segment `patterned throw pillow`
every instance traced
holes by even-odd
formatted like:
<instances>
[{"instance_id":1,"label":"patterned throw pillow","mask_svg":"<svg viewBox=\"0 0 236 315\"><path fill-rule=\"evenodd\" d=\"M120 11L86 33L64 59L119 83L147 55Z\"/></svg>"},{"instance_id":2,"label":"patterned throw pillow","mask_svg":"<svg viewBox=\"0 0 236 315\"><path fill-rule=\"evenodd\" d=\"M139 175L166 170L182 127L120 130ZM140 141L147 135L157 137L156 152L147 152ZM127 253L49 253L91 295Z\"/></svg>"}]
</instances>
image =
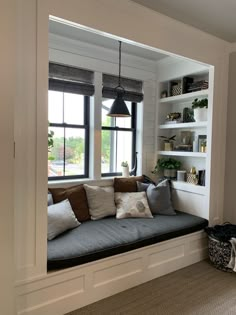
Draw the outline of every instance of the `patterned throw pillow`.
<instances>
[{"instance_id":1,"label":"patterned throw pillow","mask_svg":"<svg viewBox=\"0 0 236 315\"><path fill-rule=\"evenodd\" d=\"M115 202L117 207L116 218L119 219L134 217L141 218L153 218L147 201L146 194L145 192L127 193L121 193L117 192L119 193L115 193Z\"/></svg>"}]
</instances>

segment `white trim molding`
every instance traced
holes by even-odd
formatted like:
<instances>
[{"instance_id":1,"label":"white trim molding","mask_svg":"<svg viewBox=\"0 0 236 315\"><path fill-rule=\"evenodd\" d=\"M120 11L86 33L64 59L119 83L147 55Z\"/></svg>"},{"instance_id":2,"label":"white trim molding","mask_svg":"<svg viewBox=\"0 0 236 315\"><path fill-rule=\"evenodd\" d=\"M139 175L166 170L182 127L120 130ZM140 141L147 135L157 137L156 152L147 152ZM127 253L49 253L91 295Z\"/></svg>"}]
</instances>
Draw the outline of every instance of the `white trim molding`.
<instances>
[{"instance_id":1,"label":"white trim molding","mask_svg":"<svg viewBox=\"0 0 236 315\"><path fill-rule=\"evenodd\" d=\"M36 280L18 284L16 288L18 298L17 299L18 315L62 315L73 310L77 309L125 290L141 284L187 266L202 260L207 257L207 240L206 235L202 230L191 234L179 237L135 250L82 265L49 273L46 276Z\"/></svg>"}]
</instances>

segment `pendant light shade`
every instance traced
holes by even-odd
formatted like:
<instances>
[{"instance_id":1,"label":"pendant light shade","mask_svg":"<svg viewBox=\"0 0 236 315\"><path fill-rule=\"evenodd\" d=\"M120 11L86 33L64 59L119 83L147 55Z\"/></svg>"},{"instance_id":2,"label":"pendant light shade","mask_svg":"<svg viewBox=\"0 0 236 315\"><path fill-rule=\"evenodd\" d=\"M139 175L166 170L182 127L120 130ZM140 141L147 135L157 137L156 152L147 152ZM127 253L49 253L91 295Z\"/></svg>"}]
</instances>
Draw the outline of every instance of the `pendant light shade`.
<instances>
[{"instance_id":1,"label":"pendant light shade","mask_svg":"<svg viewBox=\"0 0 236 315\"><path fill-rule=\"evenodd\" d=\"M116 91L117 95L111 107L109 112L108 112L107 116L114 117L129 117L131 116L123 98L124 94L124 89L121 85L120 80L121 82L121 41L119 41L119 71L118 86L116 87Z\"/></svg>"}]
</instances>

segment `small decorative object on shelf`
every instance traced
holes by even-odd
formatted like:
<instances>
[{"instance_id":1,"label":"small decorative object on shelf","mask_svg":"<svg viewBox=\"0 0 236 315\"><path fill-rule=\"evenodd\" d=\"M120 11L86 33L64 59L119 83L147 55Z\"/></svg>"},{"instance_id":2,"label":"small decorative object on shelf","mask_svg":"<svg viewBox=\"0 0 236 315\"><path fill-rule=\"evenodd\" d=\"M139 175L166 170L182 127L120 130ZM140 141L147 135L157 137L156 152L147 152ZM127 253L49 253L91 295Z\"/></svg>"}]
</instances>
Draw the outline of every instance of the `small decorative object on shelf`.
<instances>
[{"instance_id":1,"label":"small decorative object on shelf","mask_svg":"<svg viewBox=\"0 0 236 315\"><path fill-rule=\"evenodd\" d=\"M174 96L182 94L182 85L181 81L172 81L170 82L171 86L171 96Z\"/></svg>"},{"instance_id":2,"label":"small decorative object on shelf","mask_svg":"<svg viewBox=\"0 0 236 315\"><path fill-rule=\"evenodd\" d=\"M202 141L200 148L200 152L202 153L206 153L207 151L206 152L207 148L207 144L205 139L204 141Z\"/></svg>"},{"instance_id":3,"label":"small decorative object on shelf","mask_svg":"<svg viewBox=\"0 0 236 315\"><path fill-rule=\"evenodd\" d=\"M151 172L154 174L158 174L162 171L165 178L171 179L175 179L177 174L177 170L180 168L181 164L182 163L178 160L173 158L159 158L157 161L157 163L153 171Z\"/></svg>"},{"instance_id":4,"label":"small decorative object on shelf","mask_svg":"<svg viewBox=\"0 0 236 315\"><path fill-rule=\"evenodd\" d=\"M189 145L180 144L180 145L175 146L174 151L179 151L188 152L192 152L193 150L193 148L191 144Z\"/></svg>"},{"instance_id":5,"label":"small decorative object on shelf","mask_svg":"<svg viewBox=\"0 0 236 315\"><path fill-rule=\"evenodd\" d=\"M166 123L180 123L181 121L181 113L179 112L175 112L167 114L166 119Z\"/></svg>"},{"instance_id":6,"label":"small decorative object on shelf","mask_svg":"<svg viewBox=\"0 0 236 315\"><path fill-rule=\"evenodd\" d=\"M180 181L185 182L186 180L186 171L184 170L178 170L177 173L177 181Z\"/></svg>"},{"instance_id":7,"label":"small decorative object on shelf","mask_svg":"<svg viewBox=\"0 0 236 315\"><path fill-rule=\"evenodd\" d=\"M193 152L199 152L198 147L198 138L196 135L193 140L193 146L192 144L193 148Z\"/></svg>"},{"instance_id":8,"label":"small decorative object on shelf","mask_svg":"<svg viewBox=\"0 0 236 315\"><path fill-rule=\"evenodd\" d=\"M189 183L197 185L198 183L198 178L196 174L196 168L193 166L190 170L189 174L188 172L187 175L187 183Z\"/></svg>"},{"instance_id":9,"label":"small decorative object on shelf","mask_svg":"<svg viewBox=\"0 0 236 315\"><path fill-rule=\"evenodd\" d=\"M129 166L127 161L123 161L121 164L122 168L122 176L125 177L129 177Z\"/></svg>"},{"instance_id":10,"label":"small decorative object on shelf","mask_svg":"<svg viewBox=\"0 0 236 315\"><path fill-rule=\"evenodd\" d=\"M173 149L173 141L176 141L175 137L177 136L175 135L170 137L163 136L159 136L159 138L162 138L164 142L164 151L172 151Z\"/></svg>"},{"instance_id":11,"label":"small decorative object on shelf","mask_svg":"<svg viewBox=\"0 0 236 315\"><path fill-rule=\"evenodd\" d=\"M191 145L192 143L191 144L192 138L192 132L190 131L181 131L180 136L181 144L186 145Z\"/></svg>"},{"instance_id":12,"label":"small decorative object on shelf","mask_svg":"<svg viewBox=\"0 0 236 315\"><path fill-rule=\"evenodd\" d=\"M203 121L207 121L208 105L208 99L206 98L200 100L199 101L197 97L192 103L192 108L194 111L194 120L197 122Z\"/></svg>"},{"instance_id":13,"label":"small decorative object on shelf","mask_svg":"<svg viewBox=\"0 0 236 315\"><path fill-rule=\"evenodd\" d=\"M208 152L207 151L207 136L205 135L199 135L198 138L198 148L199 152L204 153Z\"/></svg>"},{"instance_id":14,"label":"small decorative object on shelf","mask_svg":"<svg viewBox=\"0 0 236 315\"><path fill-rule=\"evenodd\" d=\"M192 122L196 121L194 120L194 116L193 109L191 108L185 107L183 110L183 122L185 123Z\"/></svg>"},{"instance_id":15,"label":"small decorative object on shelf","mask_svg":"<svg viewBox=\"0 0 236 315\"><path fill-rule=\"evenodd\" d=\"M205 186L205 170L199 170L198 173L198 185Z\"/></svg>"},{"instance_id":16,"label":"small decorative object on shelf","mask_svg":"<svg viewBox=\"0 0 236 315\"><path fill-rule=\"evenodd\" d=\"M184 151L191 152L193 151L192 142L192 132L190 131L181 131L180 135L180 139L181 143L179 145L175 146L175 151Z\"/></svg>"},{"instance_id":17,"label":"small decorative object on shelf","mask_svg":"<svg viewBox=\"0 0 236 315\"><path fill-rule=\"evenodd\" d=\"M166 98L168 94L167 91L168 90L165 90L161 92L161 98Z\"/></svg>"}]
</instances>

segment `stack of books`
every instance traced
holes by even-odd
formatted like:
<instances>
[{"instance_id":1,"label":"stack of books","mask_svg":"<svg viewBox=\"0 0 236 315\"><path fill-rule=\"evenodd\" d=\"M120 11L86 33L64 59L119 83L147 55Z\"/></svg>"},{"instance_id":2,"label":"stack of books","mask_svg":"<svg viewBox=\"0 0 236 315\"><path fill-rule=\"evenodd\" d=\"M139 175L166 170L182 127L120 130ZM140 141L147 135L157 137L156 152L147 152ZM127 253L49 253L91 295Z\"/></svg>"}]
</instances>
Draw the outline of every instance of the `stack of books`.
<instances>
[{"instance_id":1,"label":"stack of books","mask_svg":"<svg viewBox=\"0 0 236 315\"><path fill-rule=\"evenodd\" d=\"M193 92L205 89L208 89L208 81L206 80L199 80L201 81L197 81L189 84L188 87L188 92Z\"/></svg>"}]
</instances>

